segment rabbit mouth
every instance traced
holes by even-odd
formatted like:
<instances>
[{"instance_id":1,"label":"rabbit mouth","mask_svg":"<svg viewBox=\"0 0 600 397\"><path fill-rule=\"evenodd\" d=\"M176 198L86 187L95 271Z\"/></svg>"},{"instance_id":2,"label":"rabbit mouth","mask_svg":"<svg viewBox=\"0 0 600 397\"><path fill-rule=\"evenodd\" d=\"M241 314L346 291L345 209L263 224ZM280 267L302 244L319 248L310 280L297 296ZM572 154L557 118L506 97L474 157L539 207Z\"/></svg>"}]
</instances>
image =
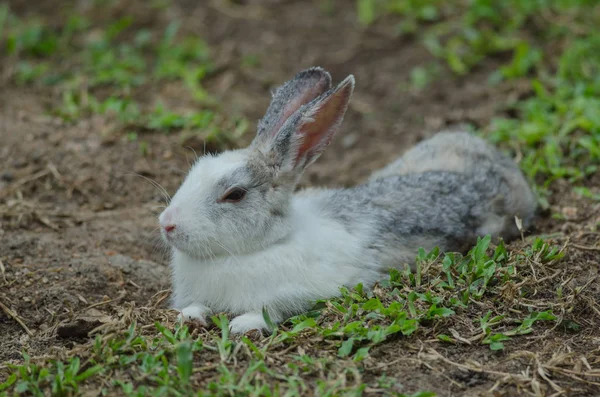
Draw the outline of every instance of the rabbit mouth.
<instances>
[{"instance_id":1,"label":"rabbit mouth","mask_svg":"<svg viewBox=\"0 0 600 397\"><path fill-rule=\"evenodd\" d=\"M167 232L169 233L163 231L161 234L164 241L168 244L175 248L185 251L188 244L188 236L185 234L179 231Z\"/></svg>"},{"instance_id":2,"label":"rabbit mouth","mask_svg":"<svg viewBox=\"0 0 600 397\"><path fill-rule=\"evenodd\" d=\"M210 243L203 241L192 241L188 235L181 232L176 233L162 233L163 240L171 247L193 258L200 258L213 257L215 256Z\"/></svg>"}]
</instances>

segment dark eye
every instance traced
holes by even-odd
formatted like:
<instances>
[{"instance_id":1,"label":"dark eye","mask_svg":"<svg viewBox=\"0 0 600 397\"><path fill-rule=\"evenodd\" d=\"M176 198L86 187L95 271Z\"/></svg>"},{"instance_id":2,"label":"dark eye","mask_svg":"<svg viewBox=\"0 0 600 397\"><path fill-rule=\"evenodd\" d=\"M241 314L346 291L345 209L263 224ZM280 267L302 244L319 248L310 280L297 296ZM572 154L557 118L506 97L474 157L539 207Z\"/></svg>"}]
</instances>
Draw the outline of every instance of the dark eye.
<instances>
[{"instance_id":1,"label":"dark eye","mask_svg":"<svg viewBox=\"0 0 600 397\"><path fill-rule=\"evenodd\" d=\"M241 201L245 196L247 191L245 189L235 187L237 188L232 188L225 193L223 197L218 201L222 202L229 202L233 203Z\"/></svg>"}]
</instances>

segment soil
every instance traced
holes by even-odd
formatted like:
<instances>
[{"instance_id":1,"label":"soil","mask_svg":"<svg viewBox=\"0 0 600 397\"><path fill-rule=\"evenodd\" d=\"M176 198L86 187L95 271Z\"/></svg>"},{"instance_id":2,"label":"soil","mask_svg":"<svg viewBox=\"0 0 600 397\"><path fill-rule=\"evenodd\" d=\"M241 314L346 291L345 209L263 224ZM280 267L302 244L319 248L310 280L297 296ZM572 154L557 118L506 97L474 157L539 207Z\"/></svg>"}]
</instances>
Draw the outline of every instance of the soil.
<instances>
[{"instance_id":1,"label":"soil","mask_svg":"<svg viewBox=\"0 0 600 397\"><path fill-rule=\"evenodd\" d=\"M129 303L143 307L170 288L168 258L160 247L156 219L162 200L159 190L138 174L154 180L172 194L176 190L195 155L203 150L203 142L181 141L179 134L144 133L149 149L144 156L137 143L108 132L111 121L96 115L70 125L46 114L49 106L56 98L51 89L18 87L4 80L0 95L0 302L21 317L31 336L11 317L0 310L0 362L21 362L23 348L32 356L51 356L64 348L71 348L87 337L64 326L80 314L90 310ZM434 84L422 91L401 89L412 68L434 61L416 37L395 37L392 24L366 29L357 24L353 1L336 1L332 15L322 12L314 1L279 1L203 2L179 0L158 15L133 2L98 13L97 18L110 18L119 15L136 15L136 23L145 24L179 20L185 32L197 34L209 43L218 69L206 82L207 89L220 100L224 107L255 122L267 107L271 89L307 66L318 65L330 71L337 82L352 72L358 80L352 104L339 135L320 159L307 172L301 185L346 186L360 182L376 169L393 160L412 145L440 129L457 124L487 125L492 117L504 114L506 102L528 93L528 85L515 82L492 86L486 80L502 59L489 59L465 78L454 77L446 70ZM399 340L381 345L373 351L364 376L377 377L384 373L396 377L404 387L402 391L433 390L442 395L486 395L502 375L474 372L437 358L427 341ZM477 362L504 374L537 371L534 358L547 360L560 352L599 357L600 331L585 326L597 324L600 314L590 310L580 313L588 316L581 333L570 336L557 329L519 338L506 353L492 353L486 345L433 345L442 356L453 363ZM536 233L553 236L557 243L568 241L585 247L598 246L600 237L593 229L600 220L598 205L574 195L568 186L557 185L551 199L552 209L541 215L536 225ZM599 252L569 247L565 265L577 276L597 278ZM594 386L564 376L553 379L573 395L595 395ZM14 1L11 9L18 14L43 13L49 19L62 17L55 7L28 6L29 2ZM173 106L189 106L180 102L176 87L162 86L149 94ZM517 395L525 392L517 380L495 390L496 395ZM249 54L260 60L257 66L243 65ZM600 297L600 284L596 281L587 287ZM567 220L554 220L548 215L559 211ZM252 127L241 142L242 146L252 138ZM551 394L552 388L541 386L540 395ZM534 353L512 357L514 351Z\"/></svg>"}]
</instances>

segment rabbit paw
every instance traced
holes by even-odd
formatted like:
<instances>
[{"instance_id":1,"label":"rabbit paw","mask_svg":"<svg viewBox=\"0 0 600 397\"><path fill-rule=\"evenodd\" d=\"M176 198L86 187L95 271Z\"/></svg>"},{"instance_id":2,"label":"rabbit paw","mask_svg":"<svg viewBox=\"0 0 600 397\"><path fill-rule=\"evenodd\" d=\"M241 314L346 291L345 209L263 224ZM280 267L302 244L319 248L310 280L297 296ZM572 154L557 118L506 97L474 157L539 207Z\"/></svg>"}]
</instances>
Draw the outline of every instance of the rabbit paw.
<instances>
[{"instance_id":1,"label":"rabbit paw","mask_svg":"<svg viewBox=\"0 0 600 397\"><path fill-rule=\"evenodd\" d=\"M207 324L206 319L207 308L200 306L190 306L183 308L180 312L178 316L178 320L183 321L195 321L199 323L206 328Z\"/></svg>"},{"instance_id":2,"label":"rabbit paw","mask_svg":"<svg viewBox=\"0 0 600 397\"><path fill-rule=\"evenodd\" d=\"M244 334L249 331L256 330L262 331L268 328L266 323L261 313L247 313L234 318L235 319L231 320L229 328L232 334Z\"/></svg>"}]
</instances>

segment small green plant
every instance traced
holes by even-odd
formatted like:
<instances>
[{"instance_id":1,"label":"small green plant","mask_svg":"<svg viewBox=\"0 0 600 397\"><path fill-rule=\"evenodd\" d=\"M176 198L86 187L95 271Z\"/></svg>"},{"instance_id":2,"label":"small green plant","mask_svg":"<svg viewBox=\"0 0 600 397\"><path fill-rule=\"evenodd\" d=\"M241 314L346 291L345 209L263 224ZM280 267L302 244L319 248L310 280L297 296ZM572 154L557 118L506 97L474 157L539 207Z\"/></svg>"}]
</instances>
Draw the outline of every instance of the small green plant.
<instances>
[{"instance_id":1,"label":"small green plant","mask_svg":"<svg viewBox=\"0 0 600 397\"><path fill-rule=\"evenodd\" d=\"M434 83L440 74L441 68L438 63L433 63L426 66L419 66L412 69L410 73L409 80L409 85L412 89L417 91L422 90Z\"/></svg>"},{"instance_id":2,"label":"small green plant","mask_svg":"<svg viewBox=\"0 0 600 397\"><path fill-rule=\"evenodd\" d=\"M375 348L391 340L433 333L439 342L456 343L454 338L438 331L458 315L472 318L482 332L477 339L492 350L505 350L513 338L533 332L540 321L557 321L550 310L531 312L522 319L513 319L510 311L492 314L502 308L496 301L501 300L505 286L523 282L522 270L529 268L527 260L551 265L562 257L562 251L538 238L520 254L509 253L503 244L492 246L490 237L479 239L476 246L465 256L449 253L442 255L435 249L430 252L419 250L415 268L404 271L392 270L389 279L368 292L361 284L352 289L341 288L341 297L321 302L315 310L293 318L283 325L274 326L265 308L263 315L274 331L270 336L260 340L230 336L228 318L222 315L211 318L216 328L200 335L191 333L189 328L178 323L169 327L157 322L152 331L135 323L109 338L97 336L84 356L43 363L24 354L24 364L11 367L15 370L0 387L0 392L14 391L38 396L75 394L90 383L108 385L107 390L131 396L156 395L188 395L198 388L199 379L205 379L204 370L213 374L201 388L207 393L221 395L250 395L270 393L274 395L303 395L311 392L335 395L351 392L360 395L370 386L386 390L394 388L394 381L380 377L369 384L351 382L355 373L346 366L350 357L357 367ZM305 353L297 355L308 343L326 354ZM338 374L330 379L318 375L328 370ZM289 354L285 365L279 365L284 354ZM419 392L415 396L434 395L427 392ZM278 384L278 393L273 392L272 384Z\"/></svg>"},{"instance_id":3,"label":"small green plant","mask_svg":"<svg viewBox=\"0 0 600 397\"><path fill-rule=\"evenodd\" d=\"M510 256L502 242L491 249L491 237L478 239L476 246L465 256L449 253L441 257L438 248L428 252L420 248L414 269L408 268L404 271L391 270L390 279L379 283L385 289L385 295L364 292L361 284L350 290L342 287L340 298L327 301L328 308L325 312L329 319L332 315L337 319L324 326L311 317L301 316L290 320L295 326L291 332L282 331L275 341L280 342L294 340L302 331L307 330L328 340L338 340L338 357L352 356L355 361L362 361L374 346L399 335L407 337L424 327L442 321L471 306L473 302L483 302L501 293L499 288L519 276L516 268L524 259L519 256ZM516 335L531 332L533 323L539 320L554 320L550 312L532 313L517 329L504 332L491 332L505 317L497 316L492 317L489 311L480 321L484 337L481 343L488 344L494 350L504 349L503 342ZM543 263L550 263L563 257L560 249L537 238L525 254L527 258ZM441 333L437 338L445 342L453 342L453 338Z\"/></svg>"},{"instance_id":4,"label":"small green plant","mask_svg":"<svg viewBox=\"0 0 600 397\"><path fill-rule=\"evenodd\" d=\"M444 12L445 2L438 0L428 0L424 1L416 0L397 1L391 0L357 0L357 11L359 20L362 24L368 25L374 22L378 17L389 14L402 16L402 20L398 25L398 32L409 33L413 33L421 22L431 22L439 20Z\"/></svg>"},{"instance_id":5,"label":"small green plant","mask_svg":"<svg viewBox=\"0 0 600 397\"><path fill-rule=\"evenodd\" d=\"M358 19L365 25L373 23L381 16L394 16L401 26L419 26L424 45L435 56L444 61L453 72L464 76L481 62L491 56L510 54L510 60L490 75L490 82L495 83L504 80L527 78L531 81L532 96L508 105L516 117L495 118L485 132L486 137L494 142L506 145L522 156L520 165L530 179L536 182L536 189L543 207L548 208L548 196L552 183L560 178L579 184L597 172L600 161L600 106L597 98L600 91L599 72L600 37L594 28L600 21L599 4L585 0L568 1L562 0L532 1L525 2L517 0L483 0L448 2L435 1L357 0ZM431 83L433 74L423 65L411 70L410 85L415 89L421 89ZM541 43L563 41L564 52L543 51ZM599 193L578 188L588 198L597 199ZM569 15L569 23L563 23L561 15ZM548 24L547 19L562 21Z\"/></svg>"},{"instance_id":6,"label":"small green plant","mask_svg":"<svg viewBox=\"0 0 600 397\"><path fill-rule=\"evenodd\" d=\"M12 77L18 85L52 85L62 95L62 103L50 111L70 123L94 114L106 115L118 125L117 129L136 130L137 134L147 131L159 131L168 132L185 130L188 134L193 131L208 141L225 145L238 138L245 130L247 123L220 113L216 103L202 86L202 81L213 68L208 47L200 38L192 36L180 37L178 23L170 23L163 31L144 29L135 30L135 20L130 17L122 17L105 26L96 26L81 16L74 15L60 28L50 27L41 20L21 20L9 12L5 5L0 13L7 34L0 39L0 50L16 59L16 66ZM173 110L161 103L147 104L146 92L168 82L180 84L182 94L187 95L199 110L185 113ZM109 97L104 96L106 92L112 93ZM81 40L87 34L88 39Z\"/></svg>"},{"instance_id":7,"label":"small green plant","mask_svg":"<svg viewBox=\"0 0 600 397\"><path fill-rule=\"evenodd\" d=\"M546 312L532 313L525 318L517 328L502 332L492 333L492 327L497 326L506 316L496 316L490 319L491 312L488 312L480 321L481 328L485 336L481 342L485 344L489 344L491 350L503 350L505 346L504 346L503 342L508 341L514 336L527 334L533 332L533 324L538 321L553 321L557 318L549 311L544 311Z\"/></svg>"},{"instance_id":8,"label":"small green plant","mask_svg":"<svg viewBox=\"0 0 600 397\"><path fill-rule=\"evenodd\" d=\"M220 357L222 362L227 362L232 352L234 345L233 341L229 337L229 323L228 318L222 315L221 316L212 318L213 321L221 331L221 336L217 341L217 345Z\"/></svg>"}]
</instances>

